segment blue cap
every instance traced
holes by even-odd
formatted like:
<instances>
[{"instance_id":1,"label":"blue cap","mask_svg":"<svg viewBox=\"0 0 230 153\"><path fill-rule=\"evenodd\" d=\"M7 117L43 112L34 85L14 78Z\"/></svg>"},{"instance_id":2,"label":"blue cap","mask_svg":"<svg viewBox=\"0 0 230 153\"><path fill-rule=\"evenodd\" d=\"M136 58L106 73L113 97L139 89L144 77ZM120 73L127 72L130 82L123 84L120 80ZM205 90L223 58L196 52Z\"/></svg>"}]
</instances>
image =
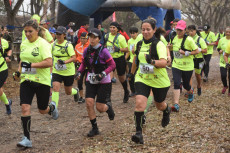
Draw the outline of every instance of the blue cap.
<instances>
[{"instance_id":1,"label":"blue cap","mask_svg":"<svg viewBox=\"0 0 230 153\"><path fill-rule=\"evenodd\" d=\"M54 27L50 27L49 30L49 32L55 34L56 33L56 29Z\"/></svg>"}]
</instances>

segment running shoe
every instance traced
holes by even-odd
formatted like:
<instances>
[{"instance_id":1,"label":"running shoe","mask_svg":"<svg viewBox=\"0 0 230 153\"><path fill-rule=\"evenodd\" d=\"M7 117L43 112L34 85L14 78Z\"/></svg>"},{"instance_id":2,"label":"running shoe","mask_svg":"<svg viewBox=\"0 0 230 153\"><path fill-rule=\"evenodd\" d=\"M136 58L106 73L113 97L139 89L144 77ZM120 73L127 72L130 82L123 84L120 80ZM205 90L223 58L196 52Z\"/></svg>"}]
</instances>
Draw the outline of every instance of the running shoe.
<instances>
[{"instance_id":1,"label":"running shoe","mask_svg":"<svg viewBox=\"0 0 230 153\"><path fill-rule=\"evenodd\" d=\"M144 144L142 132L138 131L137 131L135 135L132 136L132 141L138 144Z\"/></svg>"},{"instance_id":2,"label":"running shoe","mask_svg":"<svg viewBox=\"0 0 230 153\"><path fill-rule=\"evenodd\" d=\"M132 97L136 95L136 94L132 92L129 96L130 97Z\"/></svg>"},{"instance_id":3,"label":"running shoe","mask_svg":"<svg viewBox=\"0 0 230 153\"><path fill-rule=\"evenodd\" d=\"M85 102L85 99L81 97L80 97L78 101L79 105L80 104Z\"/></svg>"},{"instance_id":4,"label":"running shoe","mask_svg":"<svg viewBox=\"0 0 230 153\"><path fill-rule=\"evenodd\" d=\"M108 110L106 111L110 120L114 120L115 115L114 111L112 107L112 103L111 102L107 102Z\"/></svg>"},{"instance_id":5,"label":"running shoe","mask_svg":"<svg viewBox=\"0 0 230 153\"><path fill-rule=\"evenodd\" d=\"M228 88L228 85L227 87L223 87L222 92L222 94L226 94L225 93Z\"/></svg>"},{"instance_id":6,"label":"running shoe","mask_svg":"<svg viewBox=\"0 0 230 153\"><path fill-rule=\"evenodd\" d=\"M10 100L8 100L9 104L4 106L6 106L6 114L10 115L11 114L11 110L12 100L8 99Z\"/></svg>"},{"instance_id":7,"label":"running shoe","mask_svg":"<svg viewBox=\"0 0 230 153\"><path fill-rule=\"evenodd\" d=\"M112 78L111 81L112 83L116 83L116 78Z\"/></svg>"},{"instance_id":8,"label":"running shoe","mask_svg":"<svg viewBox=\"0 0 230 153\"><path fill-rule=\"evenodd\" d=\"M208 81L208 77L206 76L204 76L203 81L206 82Z\"/></svg>"},{"instance_id":9,"label":"running shoe","mask_svg":"<svg viewBox=\"0 0 230 153\"><path fill-rule=\"evenodd\" d=\"M99 131L98 128L92 128L87 135L88 137L92 137L96 135L99 135Z\"/></svg>"},{"instance_id":10,"label":"running shoe","mask_svg":"<svg viewBox=\"0 0 230 153\"><path fill-rule=\"evenodd\" d=\"M56 103L52 101L50 104L51 105L55 106L54 107L54 109L51 113L51 115L54 120L57 120L59 116L57 106L56 108Z\"/></svg>"},{"instance_id":11,"label":"running shoe","mask_svg":"<svg viewBox=\"0 0 230 153\"><path fill-rule=\"evenodd\" d=\"M23 136L22 140L20 142L19 141L17 145L18 147L22 147L31 148L32 146L32 141L27 138L28 137Z\"/></svg>"},{"instance_id":12,"label":"running shoe","mask_svg":"<svg viewBox=\"0 0 230 153\"><path fill-rule=\"evenodd\" d=\"M197 88L198 97L199 96L200 96L202 92L201 93L201 88Z\"/></svg>"},{"instance_id":13,"label":"running shoe","mask_svg":"<svg viewBox=\"0 0 230 153\"><path fill-rule=\"evenodd\" d=\"M177 104L175 104L171 107L171 111L175 112L179 112L180 106Z\"/></svg>"},{"instance_id":14,"label":"running shoe","mask_svg":"<svg viewBox=\"0 0 230 153\"><path fill-rule=\"evenodd\" d=\"M131 92L127 91L124 93L124 96L123 103L127 103L129 99L129 93Z\"/></svg>"},{"instance_id":15,"label":"running shoe","mask_svg":"<svg viewBox=\"0 0 230 153\"><path fill-rule=\"evenodd\" d=\"M194 99L193 88L192 89L192 93L189 93L188 97L188 101L190 104L193 100Z\"/></svg>"},{"instance_id":16,"label":"running shoe","mask_svg":"<svg viewBox=\"0 0 230 153\"><path fill-rule=\"evenodd\" d=\"M168 110L163 112L163 116L162 121L161 123L162 127L166 127L169 123L170 121L170 117L171 109L172 108L168 107Z\"/></svg>"},{"instance_id":17,"label":"running shoe","mask_svg":"<svg viewBox=\"0 0 230 153\"><path fill-rule=\"evenodd\" d=\"M74 96L74 101L77 102L78 102L80 96L79 93L79 89L78 88L74 88L78 91L77 92Z\"/></svg>"}]
</instances>

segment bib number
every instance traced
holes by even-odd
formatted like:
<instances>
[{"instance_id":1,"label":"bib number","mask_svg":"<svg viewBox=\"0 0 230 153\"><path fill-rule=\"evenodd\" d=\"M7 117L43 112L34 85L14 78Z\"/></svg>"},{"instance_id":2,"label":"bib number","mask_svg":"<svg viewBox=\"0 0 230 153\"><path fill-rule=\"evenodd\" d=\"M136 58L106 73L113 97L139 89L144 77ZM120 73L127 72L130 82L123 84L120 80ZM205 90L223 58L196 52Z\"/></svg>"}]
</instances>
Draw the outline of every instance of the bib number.
<instances>
[{"instance_id":1,"label":"bib number","mask_svg":"<svg viewBox=\"0 0 230 153\"><path fill-rule=\"evenodd\" d=\"M143 74L154 74L154 66L150 64L148 64L140 63L140 72Z\"/></svg>"},{"instance_id":2,"label":"bib number","mask_svg":"<svg viewBox=\"0 0 230 153\"><path fill-rule=\"evenodd\" d=\"M178 51L173 51L173 53L174 57L179 59L183 58L183 55Z\"/></svg>"},{"instance_id":3,"label":"bib number","mask_svg":"<svg viewBox=\"0 0 230 153\"><path fill-rule=\"evenodd\" d=\"M114 53L114 49L113 46L107 46L107 48L109 52L110 53Z\"/></svg>"},{"instance_id":4,"label":"bib number","mask_svg":"<svg viewBox=\"0 0 230 153\"><path fill-rule=\"evenodd\" d=\"M37 72L36 73L36 68L26 68L22 67L22 74L36 74Z\"/></svg>"},{"instance_id":5,"label":"bib number","mask_svg":"<svg viewBox=\"0 0 230 153\"><path fill-rule=\"evenodd\" d=\"M58 71L62 71L67 69L66 66L66 64L61 65L61 64L56 63L55 65L55 69Z\"/></svg>"},{"instance_id":6,"label":"bib number","mask_svg":"<svg viewBox=\"0 0 230 153\"><path fill-rule=\"evenodd\" d=\"M101 82L97 80L96 77L95 73L88 73L88 74L87 78L90 83L93 84L98 84Z\"/></svg>"}]
</instances>

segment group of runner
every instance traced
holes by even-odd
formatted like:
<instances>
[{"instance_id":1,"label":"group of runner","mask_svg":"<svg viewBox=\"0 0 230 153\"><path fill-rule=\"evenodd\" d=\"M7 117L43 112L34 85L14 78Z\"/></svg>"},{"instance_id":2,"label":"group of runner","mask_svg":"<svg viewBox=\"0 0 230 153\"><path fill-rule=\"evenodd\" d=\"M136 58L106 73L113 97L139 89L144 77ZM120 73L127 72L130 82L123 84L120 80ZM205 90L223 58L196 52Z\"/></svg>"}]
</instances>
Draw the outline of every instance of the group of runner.
<instances>
[{"instance_id":1,"label":"group of runner","mask_svg":"<svg viewBox=\"0 0 230 153\"><path fill-rule=\"evenodd\" d=\"M217 35L210 31L210 26L205 24L201 33L194 24L187 26L185 21L176 19L171 22L171 30L166 32L164 29L156 27L156 20L150 17L142 22L141 27L141 33L138 32L138 27L131 27L129 31L132 38L127 41L122 32L120 26L117 22L111 22L109 32L104 36L100 29L94 28L88 31L86 29L79 33L79 43L74 47L66 38L67 29L62 26L58 26L54 31L56 37L52 37L48 30L39 25L41 18L37 15L33 15L31 19L24 24L22 43L20 47L20 61L18 71L14 72L13 76L16 81L20 78L20 91L21 119L23 134L22 140L16 145L20 147L32 147L32 142L30 138L31 116L31 106L34 95L36 94L37 100L37 106L41 114L50 114L55 121L59 116L58 110L59 100L59 92L63 81L66 95L73 95L75 102L82 103L86 102L86 108L92 128L87 135L89 138L99 134L99 130L96 119L96 115L94 107L96 101L96 108L100 113L107 112L109 120L114 120L115 114L113 109L111 96L112 92L112 82L113 74L116 70L119 80L122 85L124 91L123 103L127 103L130 97L135 96L135 102L134 118L136 129L136 133L130 138L136 143L144 144L142 129L146 119L145 112L147 105L148 97L154 96L153 100L157 109L163 112L161 124L164 128L170 123L170 111L179 112L180 108L179 101L182 86L186 91L186 95L190 104L194 99L194 90L192 86L192 77L194 68L197 82L197 95L202 95L201 89L202 71L204 74L203 81L208 82L209 64L213 51L213 47L217 44L217 49L220 55L220 66L221 78L223 85L222 93L224 94L228 88L227 82L227 72L229 72L230 36L230 27L226 28L223 35L222 27ZM11 114L11 109L12 101L7 99L3 91L2 87L8 76L8 70L6 62L10 62L9 58L12 53L7 41L1 38L0 71L1 82L0 83L0 100L5 103L7 114ZM169 107L165 100L171 84L166 67L172 67L174 90L173 106ZM73 88L74 79L78 80L78 88ZM83 92L83 82L85 82L85 98ZM130 87L131 93L128 88L128 81ZM230 90L228 94L230 97Z\"/></svg>"}]
</instances>

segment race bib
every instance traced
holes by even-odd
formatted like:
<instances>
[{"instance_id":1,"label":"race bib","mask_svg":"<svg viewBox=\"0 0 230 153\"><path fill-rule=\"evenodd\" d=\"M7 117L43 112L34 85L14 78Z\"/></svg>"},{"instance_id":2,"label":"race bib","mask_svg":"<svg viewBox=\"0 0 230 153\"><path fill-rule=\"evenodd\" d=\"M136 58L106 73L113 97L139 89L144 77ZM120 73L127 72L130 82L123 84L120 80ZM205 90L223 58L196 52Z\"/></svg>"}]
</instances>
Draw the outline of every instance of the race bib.
<instances>
[{"instance_id":1,"label":"race bib","mask_svg":"<svg viewBox=\"0 0 230 153\"><path fill-rule=\"evenodd\" d=\"M114 53L114 47L112 46L107 46L107 48L109 52L110 53Z\"/></svg>"},{"instance_id":2,"label":"race bib","mask_svg":"<svg viewBox=\"0 0 230 153\"><path fill-rule=\"evenodd\" d=\"M135 45L133 44L131 45L130 46L130 51L132 51L133 50Z\"/></svg>"},{"instance_id":3,"label":"race bib","mask_svg":"<svg viewBox=\"0 0 230 153\"><path fill-rule=\"evenodd\" d=\"M61 64L56 63L55 65L55 69L58 71L62 71L67 69L66 64L61 65Z\"/></svg>"},{"instance_id":4,"label":"race bib","mask_svg":"<svg viewBox=\"0 0 230 153\"><path fill-rule=\"evenodd\" d=\"M199 64L199 69L203 69L205 61L201 62Z\"/></svg>"},{"instance_id":5,"label":"race bib","mask_svg":"<svg viewBox=\"0 0 230 153\"><path fill-rule=\"evenodd\" d=\"M150 64L142 63L141 62L139 68L140 66L140 72L143 74L154 74L154 66Z\"/></svg>"},{"instance_id":6,"label":"race bib","mask_svg":"<svg viewBox=\"0 0 230 153\"><path fill-rule=\"evenodd\" d=\"M37 74L36 69L37 68L26 68L22 67L22 69L21 73L24 74Z\"/></svg>"},{"instance_id":7,"label":"race bib","mask_svg":"<svg viewBox=\"0 0 230 153\"><path fill-rule=\"evenodd\" d=\"M178 51L173 51L173 53L174 57L179 59L183 58L183 55Z\"/></svg>"},{"instance_id":8,"label":"race bib","mask_svg":"<svg viewBox=\"0 0 230 153\"><path fill-rule=\"evenodd\" d=\"M88 74L87 78L90 83L93 84L98 84L101 82L97 80L96 77L95 73L88 73Z\"/></svg>"}]
</instances>

